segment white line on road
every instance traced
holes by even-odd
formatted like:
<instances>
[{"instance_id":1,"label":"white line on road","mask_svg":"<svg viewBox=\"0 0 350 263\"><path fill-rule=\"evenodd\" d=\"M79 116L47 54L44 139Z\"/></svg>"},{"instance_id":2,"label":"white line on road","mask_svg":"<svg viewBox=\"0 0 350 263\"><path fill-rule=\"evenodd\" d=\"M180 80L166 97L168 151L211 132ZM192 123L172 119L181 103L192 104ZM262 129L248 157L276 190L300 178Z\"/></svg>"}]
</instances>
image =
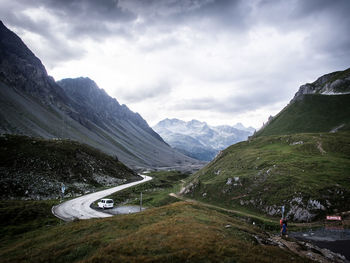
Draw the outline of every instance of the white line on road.
<instances>
[{"instance_id":1,"label":"white line on road","mask_svg":"<svg viewBox=\"0 0 350 263\"><path fill-rule=\"evenodd\" d=\"M73 199L67 201L61 204L52 207L52 213L57 217L65 221L71 221L77 218L80 219L101 218L108 217L112 216L112 215L97 211L89 207L95 201L111 194L133 186L152 180L152 177L147 176L143 175L139 175L144 179L139 181L117 186L109 189L89 194Z\"/></svg>"}]
</instances>

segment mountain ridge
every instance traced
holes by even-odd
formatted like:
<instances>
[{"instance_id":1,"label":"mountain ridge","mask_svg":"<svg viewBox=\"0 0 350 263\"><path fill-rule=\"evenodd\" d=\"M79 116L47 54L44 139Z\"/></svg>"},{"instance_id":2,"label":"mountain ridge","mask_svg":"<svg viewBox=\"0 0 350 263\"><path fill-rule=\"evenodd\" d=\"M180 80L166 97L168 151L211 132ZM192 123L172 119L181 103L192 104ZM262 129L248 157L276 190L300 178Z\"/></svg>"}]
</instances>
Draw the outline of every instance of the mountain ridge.
<instances>
[{"instance_id":1,"label":"mountain ridge","mask_svg":"<svg viewBox=\"0 0 350 263\"><path fill-rule=\"evenodd\" d=\"M1 23L0 30L0 133L19 134L37 137L50 138L67 138L88 144L111 155L117 155L120 160L134 169L179 166L189 167L201 165L198 161L190 158L172 149L149 127L147 123L138 113L134 113L125 106L119 104L116 99L111 98L105 91L100 90L94 82L83 78L75 80L80 85L98 95L96 99L101 99L101 103L97 104L90 100L82 101L75 97L80 94L76 91L74 96L69 96L59 84L63 85L67 91L69 82L75 82L66 80L56 83L52 77L47 75L46 69L39 59L33 54L19 37ZM109 106L114 109L111 113ZM107 101L107 105L103 104Z\"/></svg>"}]
</instances>

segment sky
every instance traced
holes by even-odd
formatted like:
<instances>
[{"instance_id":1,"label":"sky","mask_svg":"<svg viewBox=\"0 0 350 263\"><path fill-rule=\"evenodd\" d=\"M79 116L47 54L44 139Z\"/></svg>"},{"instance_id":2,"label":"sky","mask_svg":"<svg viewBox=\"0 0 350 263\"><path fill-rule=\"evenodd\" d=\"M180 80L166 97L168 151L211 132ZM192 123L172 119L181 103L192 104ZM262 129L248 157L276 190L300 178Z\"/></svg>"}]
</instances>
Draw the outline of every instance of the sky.
<instances>
[{"instance_id":1,"label":"sky","mask_svg":"<svg viewBox=\"0 0 350 263\"><path fill-rule=\"evenodd\" d=\"M82 76L91 78L111 96L141 115L151 126L166 118L177 118L187 121L195 119L215 125L242 123L246 126L261 127L270 115L275 115L289 102L302 84L314 81L323 74L350 68L350 0L163 0L0 0L0 18L6 26L16 33L41 60L50 74L57 80Z\"/></svg>"}]
</instances>

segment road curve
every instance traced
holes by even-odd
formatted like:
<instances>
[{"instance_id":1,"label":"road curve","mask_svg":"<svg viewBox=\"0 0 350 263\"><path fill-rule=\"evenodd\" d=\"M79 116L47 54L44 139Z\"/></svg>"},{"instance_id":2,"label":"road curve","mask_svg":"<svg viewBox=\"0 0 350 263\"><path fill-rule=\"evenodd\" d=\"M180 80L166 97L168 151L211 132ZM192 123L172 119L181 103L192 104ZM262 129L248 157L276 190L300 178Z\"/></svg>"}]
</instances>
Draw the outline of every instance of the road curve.
<instances>
[{"instance_id":1,"label":"road curve","mask_svg":"<svg viewBox=\"0 0 350 263\"><path fill-rule=\"evenodd\" d=\"M80 219L103 218L112 216L112 215L97 211L89 207L95 201L111 194L118 191L152 180L152 177L141 175L143 178L143 180L121 185L108 189L78 197L79 198L72 199L58 205L52 207L52 213L57 217L65 221L71 221L77 218Z\"/></svg>"}]
</instances>

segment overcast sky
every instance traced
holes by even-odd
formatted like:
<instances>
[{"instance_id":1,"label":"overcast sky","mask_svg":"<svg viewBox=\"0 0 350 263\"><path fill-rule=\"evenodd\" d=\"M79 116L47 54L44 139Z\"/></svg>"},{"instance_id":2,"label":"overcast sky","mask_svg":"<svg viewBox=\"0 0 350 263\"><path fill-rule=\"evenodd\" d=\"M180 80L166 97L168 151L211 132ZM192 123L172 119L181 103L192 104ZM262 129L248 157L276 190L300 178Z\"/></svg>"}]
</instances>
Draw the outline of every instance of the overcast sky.
<instances>
[{"instance_id":1,"label":"overcast sky","mask_svg":"<svg viewBox=\"0 0 350 263\"><path fill-rule=\"evenodd\" d=\"M110 95L140 114L152 125L165 118L177 118L185 120L197 119L213 125L242 123L246 126L260 127L269 115L275 115L291 100L300 85L313 81L321 75L350 67L350 0L344 0L149 0L0 0L0 18L4 24L16 33L41 60L49 73L57 80L69 77L90 77Z\"/></svg>"}]
</instances>

